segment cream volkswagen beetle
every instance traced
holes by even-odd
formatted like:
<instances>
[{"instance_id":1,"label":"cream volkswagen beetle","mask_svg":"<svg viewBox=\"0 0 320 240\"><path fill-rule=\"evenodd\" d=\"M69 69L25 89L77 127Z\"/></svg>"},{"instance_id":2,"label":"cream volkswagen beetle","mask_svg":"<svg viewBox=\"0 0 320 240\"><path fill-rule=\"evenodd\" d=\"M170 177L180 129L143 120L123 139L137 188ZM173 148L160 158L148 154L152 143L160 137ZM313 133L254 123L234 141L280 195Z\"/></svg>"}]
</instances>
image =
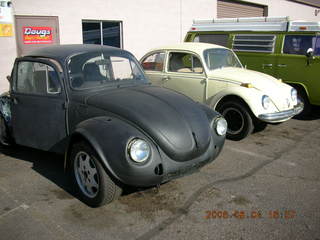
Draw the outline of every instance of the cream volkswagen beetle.
<instances>
[{"instance_id":1,"label":"cream volkswagen beetle","mask_svg":"<svg viewBox=\"0 0 320 240\"><path fill-rule=\"evenodd\" d=\"M271 76L258 72L245 69L233 51L222 46L204 43L182 43L176 45L168 46L152 50L145 55L140 61L144 69L146 74L153 84L175 90L184 94L199 102L205 103L225 116L228 123L228 127L227 138L235 140L240 140L251 134L254 129L263 129L267 123L278 123L288 120L303 110L303 105L297 97L297 92L294 88Z\"/></svg>"}]
</instances>

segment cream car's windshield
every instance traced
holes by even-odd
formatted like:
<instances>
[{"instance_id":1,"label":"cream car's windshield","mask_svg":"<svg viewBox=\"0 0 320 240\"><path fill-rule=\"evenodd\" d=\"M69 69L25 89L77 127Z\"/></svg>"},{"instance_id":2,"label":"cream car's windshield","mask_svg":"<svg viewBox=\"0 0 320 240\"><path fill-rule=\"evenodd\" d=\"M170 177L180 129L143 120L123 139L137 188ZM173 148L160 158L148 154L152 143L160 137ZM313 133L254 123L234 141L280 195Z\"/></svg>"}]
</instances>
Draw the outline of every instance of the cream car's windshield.
<instances>
[{"instance_id":1,"label":"cream car's windshield","mask_svg":"<svg viewBox=\"0 0 320 240\"><path fill-rule=\"evenodd\" d=\"M232 51L228 49L218 48L211 48L213 49L208 49L204 51L204 58L207 66L209 70L214 70L220 68L229 67L233 67L242 68L242 66L240 62L236 56Z\"/></svg>"}]
</instances>

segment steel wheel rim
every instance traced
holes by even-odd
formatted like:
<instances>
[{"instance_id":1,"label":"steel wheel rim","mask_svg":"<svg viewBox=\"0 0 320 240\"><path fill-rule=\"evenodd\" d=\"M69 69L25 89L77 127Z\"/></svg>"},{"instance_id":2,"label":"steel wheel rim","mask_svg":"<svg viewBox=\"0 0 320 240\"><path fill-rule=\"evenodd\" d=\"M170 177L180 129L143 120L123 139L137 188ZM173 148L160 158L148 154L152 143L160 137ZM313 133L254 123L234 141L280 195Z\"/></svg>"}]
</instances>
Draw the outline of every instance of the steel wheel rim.
<instances>
[{"instance_id":1,"label":"steel wheel rim","mask_svg":"<svg viewBox=\"0 0 320 240\"><path fill-rule=\"evenodd\" d=\"M95 164L94 161L90 155L85 152L81 151L76 154L74 161L74 170L75 176L77 183L81 190L87 197L92 198L93 198L98 194L99 190L99 178L97 169Z\"/></svg>"},{"instance_id":2,"label":"steel wheel rim","mask_svg":"<svg viewBox=\"0 0 320 240\"><path fill-rule=\"evenodd\" d=\"M238 134L243 130L245 123L243 115L237 108L231 107L226 109L225 109L222 114L225 118L228 124L228 128L227 132L232 135Z\"/></svg>"}]
</instances>

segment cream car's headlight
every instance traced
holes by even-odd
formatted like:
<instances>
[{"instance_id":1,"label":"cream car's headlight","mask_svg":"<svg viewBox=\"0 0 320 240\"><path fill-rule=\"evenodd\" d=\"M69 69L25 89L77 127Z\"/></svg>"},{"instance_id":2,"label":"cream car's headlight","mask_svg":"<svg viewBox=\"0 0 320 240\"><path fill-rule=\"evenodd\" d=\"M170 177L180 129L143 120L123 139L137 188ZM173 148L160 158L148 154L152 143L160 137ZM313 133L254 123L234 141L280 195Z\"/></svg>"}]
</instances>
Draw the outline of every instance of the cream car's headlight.
<instances>
[{"instance_id":1,"label":"cream car's headlight","mask_svg":"<svg viewBox=\"0 0 320 240\"><path fill-rule=\"evenodd\" d=\"M221 117L215 120L215 130L218 135L222 136L226 134L227 130L227 120L226 122L225 118Z\"/></svg>"},{"instance_id":2,"label":"cream car's headlight","mask_svg":"<svg viewBox=\"0 0 320 240\"><path fill-rule=\"evenodd\" d=\"M297 90L293 88L291 90L291 98L294 103L298 102L297 101Z\"/></svg>"},{"instance_id":3,"label":"cream car's headlight","mask_svg":"<svg viewBox=\"0 0 320 240\"><path fill-rule=\"evenodd\" d=\"M144 162L149 158L151 151L150 145L144 140L136 138L131 141L128 146L128 151L130 158L134 161L138 163L140 163Z\"/></svg>"},{"instance_id":4,"label":"cream car's headlight","mask_svg":"<svg viewBox=\"0 0 320 240\"><path fill-rule=\"evenodd\" d=\"M262 104L263 108L267 110L271 105L271 100L267 95L263 95L262 98Z\"/></svg>"}]
</instances>

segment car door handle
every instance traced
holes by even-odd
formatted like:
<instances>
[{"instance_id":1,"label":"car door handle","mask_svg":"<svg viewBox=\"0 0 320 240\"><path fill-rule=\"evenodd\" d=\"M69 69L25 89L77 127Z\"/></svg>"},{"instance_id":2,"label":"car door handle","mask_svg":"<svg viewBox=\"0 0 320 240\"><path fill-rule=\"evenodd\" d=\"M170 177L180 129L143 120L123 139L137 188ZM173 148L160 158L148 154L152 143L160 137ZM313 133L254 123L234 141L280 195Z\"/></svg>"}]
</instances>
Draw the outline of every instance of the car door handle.
<instances>
[{"instance_id":1,"label":"car door handle","mask_svg":"<svg viewBox=\"0 0 320 240\"><path fill-rule=\"evenodd\" d=\"M162 80L164 82L168 81L172 78L169 76L165 76L167 77L163 77Z\"/></svg>"},{"instance_id":2,"label":"car door handle","mask_svg":"<svg viewBox=\"0 0 320 240\"><path fill-rule=\"evenodd\" d=\"M273 66L273 64L262 64L263 69L267 67L269 67L269 68Z\"/></svg>"},{"instance_id":3,"label":"car door handle","mask_svg":"<svg viewBox=\"0 0 320 240\"><path fill-rule=\"evenodd\" d=\"M285 64L279 64L276 66L281 67L287 67L287 65Z\"/></svg>"}]
</instances>

